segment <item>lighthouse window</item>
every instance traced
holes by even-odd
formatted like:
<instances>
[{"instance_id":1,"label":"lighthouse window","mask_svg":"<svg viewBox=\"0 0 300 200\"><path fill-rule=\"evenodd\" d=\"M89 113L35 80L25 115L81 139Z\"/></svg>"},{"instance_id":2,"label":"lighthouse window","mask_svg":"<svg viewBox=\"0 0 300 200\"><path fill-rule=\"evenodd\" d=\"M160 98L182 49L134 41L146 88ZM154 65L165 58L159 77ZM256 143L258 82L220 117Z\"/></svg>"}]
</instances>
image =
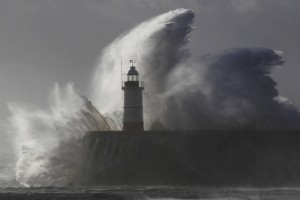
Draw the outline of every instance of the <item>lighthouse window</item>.
<instances>
[{"instance_id":1,"label":"lighthouse window","mask_svg":"<svg viewBox=\"0 0 300 200\"><path fill-rule=\"evenodd\" d=\"M128 75L128 81L139 81L139 79L138 75Z\"/></svg>"}]
</instances>

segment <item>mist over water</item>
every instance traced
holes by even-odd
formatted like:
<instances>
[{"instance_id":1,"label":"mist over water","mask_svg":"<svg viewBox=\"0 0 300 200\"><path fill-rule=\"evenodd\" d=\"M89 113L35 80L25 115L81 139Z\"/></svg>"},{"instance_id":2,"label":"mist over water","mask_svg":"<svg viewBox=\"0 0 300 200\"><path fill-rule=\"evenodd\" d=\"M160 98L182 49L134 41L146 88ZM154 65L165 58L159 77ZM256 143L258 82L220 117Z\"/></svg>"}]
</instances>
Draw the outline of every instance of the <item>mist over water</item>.
<instances>
[{"instance_id":1,"label":"mist over water","mask_svg":"<svg viewBox=\"0 0 300 200\"><path fill-rule=\"evenodd\" d=\"M234 49L219 53L206 56L202 58L203 65L206 70L203 77L204 82L208 85L208 92L204 95L207 97L204 103L208 110L203 109L211 119L215 120L220 128L238 129L247 130L300 130L299 122L300 120L299 109L286 102L281 101L282 97L278 96L279 94L276 88L277 83L269 76L274 68L281 66L284 62L282 58L282 52L264 48L245 48L243 49Z\"/></svg>"},{"instance_id":2,"label":"mist over water","mask_svg":"<svg viewBox=\"0 0 300 200\"><path fill-rule=\"evenodd\" d=\"M204 130L208 129L231 130L299 130L299 125L300 117L298 108L294 106L284 98L279 96L276 86L277 84L270 76L271 71L284 63L282 56L282 52L264 48L245 48L241 49L235 49L213 54L209 54L200 58L192 58L189 65L176 67L179 72L176 80L169 79L171 83L177 80L183 80L181 84L170 84L169 91L164 98L165 112L159 115L159 122L163 122L162 127L169 129L189 129ZM178 115L173 115L175 109Z\"/></svg>"},{"instance_id":3,"label":"mist over water","mask_svg":"<svg viewBox=\"0 0 300 200\"><path fill-rule=\"evenodd\" d=\"M144 113L146 128L154 130L201 130L214 129L281 130L300 130L300 117L298 109L289 102L278 96L275 81L269 76L273 68L283 64L281 52L264 48L236 49L214 54L209 54L200 58L194 57L188 49L188 44L193 27L194 13L187 9L178 9L158 16L143 23L122 35L104 49L93 77L90 88L92 102L77 92L72 84L68 84L63 88L55 85L49 101L49 108L34 109L15 103L10 103L9 108L12 114L9 120L11 125L11 131L16 139L15 143L17 155L16 172L16 180L24 186L65 185L74 181L78 167L81 147L79 140L86 131L99 130L120 130L122 113L121 72L121 62L123 62L123 72L127 72L130 66L128 62L131 58L137 60L136 67L145 83L144 106Z\"/></svg>"}]
</instances>

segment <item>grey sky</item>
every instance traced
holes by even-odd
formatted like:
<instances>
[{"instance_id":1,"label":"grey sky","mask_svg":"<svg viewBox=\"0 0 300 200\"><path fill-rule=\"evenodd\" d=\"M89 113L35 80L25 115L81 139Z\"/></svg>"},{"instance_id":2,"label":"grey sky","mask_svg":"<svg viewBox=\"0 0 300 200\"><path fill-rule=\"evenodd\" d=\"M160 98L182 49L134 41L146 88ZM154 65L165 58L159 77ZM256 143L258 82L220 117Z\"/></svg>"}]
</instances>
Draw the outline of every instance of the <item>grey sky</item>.
<instances>
[{"instance_id":1,"label":"grey sky","mask_svg":"<svg viewBox=\"0 0 300 200\"><path fill-rule=\"evenodd\" d=\"M18 102L41 106L46 106L48 93L56 81L62 85L70 81L75 82L75 86L83 93L87 95L87 88L97 60L103 48L123 32L151 17L169 10L182 7L192 9L196 15L195 24L197 28L192 35L190 47L194 55L199 55L235 47L266 47L284 51L286 63L285 67L274 72L273 76L278 83L281 94L290 99L296 104L300 106L299 81L300 69L298 65L300 58L299 54L300 46L299 38L300 34L300 0L294 0L83 0L0 0L0 119L4 120L9 114L7 107L7 102Z\"/></svg>"}]
</instances>

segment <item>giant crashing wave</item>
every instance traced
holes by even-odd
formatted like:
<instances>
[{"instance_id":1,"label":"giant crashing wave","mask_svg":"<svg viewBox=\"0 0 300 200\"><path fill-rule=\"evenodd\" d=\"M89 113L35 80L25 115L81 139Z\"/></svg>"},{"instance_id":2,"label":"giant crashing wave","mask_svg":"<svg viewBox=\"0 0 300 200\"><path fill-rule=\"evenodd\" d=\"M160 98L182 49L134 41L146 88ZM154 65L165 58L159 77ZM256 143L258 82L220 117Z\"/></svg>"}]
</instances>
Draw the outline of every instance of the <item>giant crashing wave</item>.
<instances>
[{"instance_id":1,"label":"giant crashing wave","mask_svg":"<svg viewBox=\"0 0 300 200\"><path fill-rule=\"evenodd\" d=\"M114 113L120 109L122 104L120 76L120 62L132 59L137 59L137 67L145 83L144 113L146 130L209 130L213 129L224 130L231 129L264 130L298 130L300 126L300 120L299 109L291 104L286 98L278 96L278 92L276 88L276 83L270 76L272 69L283 64L282 52L265 48L252 48L234 49L204 56L199 58L192 55L187 46L193 26L194 14L190 9L177 9L161 15L139 25L127 33L120 36L104 50L98 67L95 72L91 88L93 101L102 112Z\"/></svg>"},{"instance_id":2,"label":"giant crashing wave","mask_svg":"<svg viewBox=\"0 0 300 200\"><path fill-rule=\"evenodd\" d=\"M85 131L102 130L113 130L120 129L121 123L119 111L122 105L120 74L120 62L135 58L138 62L137 68L146 84L145 101L144 106L146 127L151 130L208 130L217 129L221 130L232 129L262 130L275 129L298 130L300 117L298 109L278 95L275 83L269 75L272 69L283 64L281 53L277 51L262 48L256 49L236 49L216 54L210 54L201 58L192 58L187 46L193 26L194 13L187 9L177 9L158 16L143 23L122 35L109 45L103 52L91 84L92 101L99 110L107 115L101 115L91 102L74 90L73 85L69 83L63 91L57 85L52 93L50 108L42 110L31 110L23 106L10 103L10 108L12 115L10 119L12 130L16 137L17 156L16 175L18 181L24 186L65 185L75 180L76 172L79 166L78 159L81 146L79 140L84 135Z\"/></svg>"}]
</instances>

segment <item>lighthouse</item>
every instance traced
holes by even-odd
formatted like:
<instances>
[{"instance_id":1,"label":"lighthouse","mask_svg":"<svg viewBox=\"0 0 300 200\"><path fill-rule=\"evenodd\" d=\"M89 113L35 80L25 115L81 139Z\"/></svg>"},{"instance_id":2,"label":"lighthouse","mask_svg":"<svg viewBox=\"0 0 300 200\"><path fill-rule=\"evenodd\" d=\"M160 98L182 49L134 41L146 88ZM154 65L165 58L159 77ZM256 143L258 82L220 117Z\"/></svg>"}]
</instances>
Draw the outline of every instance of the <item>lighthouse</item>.
<instances>
[{"instance_id":1,"label":"lighthouse","mask_svg":"<svg viewBox=\"0 0 300 200\"><path fill-rule=\"evenodd\" d=\"M124 105L123 126L123 131L144 131L143 116L143 105L142 92L144 89L143 81L142 83L139 79L139 74L134 65L134 60L129 60L132 64L127 74L127 81L125 81L122 85L122 89L124 92Z\"/></svg>"}]
</instances>

